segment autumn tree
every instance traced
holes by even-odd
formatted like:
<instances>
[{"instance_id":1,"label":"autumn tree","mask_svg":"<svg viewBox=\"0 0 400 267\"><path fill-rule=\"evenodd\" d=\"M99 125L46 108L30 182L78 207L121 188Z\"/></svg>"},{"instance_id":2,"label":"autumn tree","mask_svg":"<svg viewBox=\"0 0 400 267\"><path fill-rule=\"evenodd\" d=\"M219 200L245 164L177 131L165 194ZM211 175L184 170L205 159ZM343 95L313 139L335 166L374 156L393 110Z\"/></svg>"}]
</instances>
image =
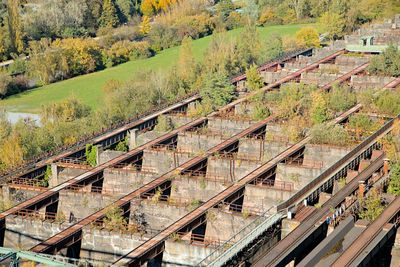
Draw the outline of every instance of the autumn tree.
<instances>
[{"instance_id":1,"label":"autumn tree","mask_svg":"<svg viewBox=\"0 0 400 267\"><path fill-rule=\"evenodd\" d=\"M8 0L7 13L8 26L10 42L11 42L11 47L13 51L19 53L23 52L23 42L22 40L23 36L21 20L20 13L19 14L20 5L19 0Z\"/></svg>"},{"instance_id":2,"label":"autumn tree","mask_svg":"<svg viewBox=\"0 0 400 267\"><path fill-rule=\"evenodd\" d=\"M199 72L200 72L199 68L199 64L194 55L193 50L192 38L188 37L188 36L183 39L182 44L179 55L178 64L178 70L180 75L180 79L189 84L193 84L195 81Z\"/></svg>"},{"instance_id":3,"label":"autumn tree","mask_svg":"<svg viewBox=\"0 0 400 267\"><path fill-rule=\"evenodd\" d=\"M320 24L323 31L327 33L327 35L328 39L332 40L340 38L344 36L345 32L345 19L340 15L336 13L328 12L327 12L323 14L319 20L319 24Z\"/></svg>"},{"instance_id":4,"label":"autumn tree","mask_svg":"<svg viewBox=\"0 0 400 267\"><path fill-rule=\"evenodd\" d=\"M258 72L258 69L256 65L254 64L246 70L247 86L247 88L251 91L255 91L259 89L263 86L263 83L261 78Z\"/></svg>"},{"instance_id":5,"label":"autumn tree","mask_svg":"<svg viewBox=\"0 0 400 267\"><path fill-rule=\"evenodd\" d=\"M140 7L140 11L141 11L143 15L147 16L151 16L159 12L159 7L158 0L143 0Z\"/></svg>"},{"instance_id":6,"label":"autumn tree","mask_svg":"<svg viewBox=\"0 0 400 267\"><path fill-rule=\"evenodd\" d=\"M8 168L16 166L22 163L24 159L23 158L23 150L20 145L19 143L19 139L18 135L14 134L12 135L11 135L5 139L3 141L0 148L0 161L4 167L4 168Z\"/></svg>"},{"instance_id":7,"label":"autumn tree","mask_svg":"<svg viewBox=\"0 0 400 267\"><path fill-rule=\"evenodd\" d=\"M376 188L372 188L370 194L365 197L361 198L360 199L360 209L358 213L361 219L366 220L371 222L375 220L382 212L385 208L386 206L384 203L382 198L377 191Z\"/></svg>"},{"instance_id":8,"label":"autumn tree","mask_svg":"<svg viewBox=\"0 0 400 267\"><path fill-rule=\"evenodd\" d=\"M311 112L310 116L314 124L318 124L327 121L331 116L328 106L328 101L327 103L326 95L321 92L317 91L312 93L312 101Z\"/></svg>"},{"instance_id":9,"label":"autumn tree","mask_svg":"<svg viewBox=\"0 0 400 267\"><path fill-rule=\"evenodd\" d=\"M119 23L118 14L117 16L117 11L114 4L112 0L104 0L102 12L100 18L99 17L99 22L100 26L105 27L116 27Z\"/></svg>"},{"instance_id":10,"label":"autumn tree","mask_svg":"<svg viewBox=\"0 0 400 267\"><path fill-rule=\"evenodd\" d=\"M142 22L140 26L141 28L140 27L140 32L144 35L145 35L149 34L152 28L152 26L150 24L150 18L148 16L144 15L142 18Z\"/></svg>"},{"instance_id":11,"label":"autumn tree","mask_svg":"<svg viewBox=\"0 0 400 267\"><path fill-rule=\"evenodd\" d=\"M297 40L298 46L302 47L311 48L316 48L320 46L319 41L319 36L318 31L314 28L310 26L306 27L304 27L298 31L296 32L295 37Z\"/></svg>"}]
</instances>

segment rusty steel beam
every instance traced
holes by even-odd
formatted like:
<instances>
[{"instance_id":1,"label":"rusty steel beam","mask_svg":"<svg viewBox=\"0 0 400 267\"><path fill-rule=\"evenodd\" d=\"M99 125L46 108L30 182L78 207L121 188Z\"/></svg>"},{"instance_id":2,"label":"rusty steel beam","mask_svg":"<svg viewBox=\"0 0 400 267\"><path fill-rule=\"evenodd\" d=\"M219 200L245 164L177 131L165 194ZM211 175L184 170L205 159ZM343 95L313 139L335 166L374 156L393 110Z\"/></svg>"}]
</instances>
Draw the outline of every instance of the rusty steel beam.
<instances>
[{"instance_id":1,"label":"rusty steel beam","mask_svg":"<svg viewBox=\"0 0 400 267\"><path fill-rule=\"evenodd\" d=\"M321 88L321 90L325 90L326 91L330 90L335 83L339 83L340 84L351 79L351 76L356 75L365 71L365 69L371 64L368 62L356 68L342 76L332 82L329 83Z\"/></svg>"},{"instance_id":2,"label":"rusty steel beam","mask_svg":"<svg viewBox=\"0 0 400 267\"><path fill-rule=\"evenodd\" d=\"M137 154L142 152L143 150L161 142L169 139L174 136L178 134L178 132L183 131L192 127L207 120L207 118L203 117L193 121L170 132L143 145L129 152L107 162L94 168L89 171L82 174L48 190L47 192L40 194L3 212L0 215L0 220L5 218L7 216L15 213L19 210L24 209L28 209L28 207L40 202L43 203L44 200L48 198L62 190L74 185L82 183L87 180L92 178L93 176L98 175L102 173L105 168L111 167Z\"/></svg>"},{"instance_id":3,"label":"rusty steel beam","mask_svg":"<svg viewBox=\"0 0 400 267\"><path fill-rule=\"evenodd\" d=\"M358 258L363 251L374 239L379 234L386 224L390 222L400 211L400 196L397 196L383 211L361 234L357 237L345 251L341 253L341 254L331 266L338 267L351 266L354 261Z\"/></svg>"},{"instance_id":4,"label":"rusty steel beam","mask_svg":"<svg viewBox=\"0 0 400 267\"><path fill-rule=\"evenodd\" d=\"M113 203L113 205L120 207L127 204L133 199L141 196L157 188L170 179L170 175L174 175L176 172L181 173L185 170L197 164L212 155L222 150L226 147L244 137L264 126L268 123L276 119L276 115L273 115L253 125L241 132L226 140L220 144L208 150L206 156L198 156L188 161L177 168L172 170L160 177L147 184L125 196ZM40 253L51 253L55 251L55 248L61 244L69 244L69 242L65 240L76 235L76 233L81 231L83 227L93 222L101 220L105 215L105 209L102 209L56 235L41 243L32 248L32 251Z\"/></svg>"},{"instance_id":5,"label":"rusty steel beam","mask_svg":"<svg viewBox=\"0 0 400 267\"><path fill-rule=\"evenodd\" d=\"M383 90L394 89L396 89L400 84L400 77L397 77L397 78L393 80L384 86Z\"/></svg>"},{"instance_id":6,"label":"rusty steel beam","mask_svg":"<svg viewBox=\"0 0 400 267\"><path fill-rule=\"evenodd\" d=\"M159 248L166 239L172 234L177 232L193 220L194 220L203 215L210 209L216 206L238 192L239 191L244 189L246 185L250 183L273 168L277 167L277 164L294 154L305 146L311 139L311 137L307 137L284 151L263 165L241 179L236 183L232 185L203 204L199 207L162 231L151 239L147 241L114 263L117 264L127 264L130 266L136 266L142 264L150 259L148 255L154 255L153 253L149 253L149 251ZM347 117L359 110L362 106L359 105L342 114L330 123L338 123L342 121Z\"/></svg>"}]
</instances>

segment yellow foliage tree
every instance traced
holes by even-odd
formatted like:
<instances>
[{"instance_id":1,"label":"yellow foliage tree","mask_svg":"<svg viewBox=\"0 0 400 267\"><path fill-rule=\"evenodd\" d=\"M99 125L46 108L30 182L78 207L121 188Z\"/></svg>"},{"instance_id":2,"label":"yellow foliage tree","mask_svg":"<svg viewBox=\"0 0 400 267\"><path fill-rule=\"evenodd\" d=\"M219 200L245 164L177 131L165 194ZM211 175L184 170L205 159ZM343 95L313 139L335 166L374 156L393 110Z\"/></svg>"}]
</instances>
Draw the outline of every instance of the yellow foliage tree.
<instances>
[{"instance_id":1,"label":"yellow foliage tree","mask_svg":"<svg viewBox=\"0 0 400 267\"><path fill-rule=\"evenodd\" d=\"M140 9L143 14L143 15L147 16L151 16L157 13L159 9L159 5L158 0L143 0L141 4L141 5Z\"/></svg>"},{"instance_id":2,"label":"yellow foliage tree","mask_svg":"<svg viewBox=\"0 0 400 267\"><path fill-rule=\"evenodd\" d=\"M296 32L295 37L299 46L302 47L312 48L316 48L320 46L319 39L319 35L318 31L314 28L310 26L306 27L304 27L298 31Z\"/></svg>"},{"instance_id":3,"label":"yellow foliage tree","mask_svg":"<svg viewBox=\"0 0 400 267\"><path fill-rule=\"evenodd\" d=\"M2 142L2 144L0 150L0 160L5 168L8 168L19 165L23 162L23 156L24 152L22 147L20 146L19 141L19 137L16 135L12 135L8 137Z\"/></svg>"},{"instance_id":4,"label":"yellow foliage tree","mask_svg":"<svg viewBox=\"0 0 400 267\"><path fill-rule=\"evenodd\" d=\"M150 33L152 26L151 28L150 22L150 18L148 16L144 16L143 15L142 20L140 31L143 35L146 35Z\"/></svg>"}]
</instances>

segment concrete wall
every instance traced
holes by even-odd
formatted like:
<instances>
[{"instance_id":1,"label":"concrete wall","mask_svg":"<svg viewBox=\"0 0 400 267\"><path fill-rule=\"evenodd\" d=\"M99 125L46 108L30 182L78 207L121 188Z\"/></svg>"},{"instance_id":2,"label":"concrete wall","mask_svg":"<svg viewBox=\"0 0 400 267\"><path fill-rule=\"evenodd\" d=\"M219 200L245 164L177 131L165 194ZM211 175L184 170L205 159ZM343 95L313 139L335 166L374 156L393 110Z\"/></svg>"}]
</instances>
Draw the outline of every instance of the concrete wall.
<instances>
[{"instance_id":1,"label":"concrete wall","mask_svg":"<svg viewBox=\"0 0 400 267\"><path fill-rule=\"evenodd\" d=\"M2 185L1 188L1 193L0 197L6 207L11 206L13 206L17 204L25 201L31 198L36 196L41 193L43 192L41 191L26 190L20 189L16 189L11 187L7 185Z\"/></svg>"},{"instance_id":2,"label":"concrete wall","mask_svg":"<svg viewBox=\"0 0 400 267\"><path fill-rule=\"evenodd\" d=\"M137 136L136 145L137 146L139 146L151 141L165 134L167 132L162 132L151 131L140 134ZM130 147L130 150L132 150L136 147Z\"/></svg>"},{"instance_id":3,"label":"concrete wall","mask_svg":"<svg viewBox=\"0 0 400 267\"><path fill-rule=\"evenodd\" d=\"M393 77L377 76L352 76L351 79L351 85L352 85L358 88L368 89L369 88L381 88L392 81L392 80L396 78Z\"/></svg>"},{"instance_id":4,"label":"concrete wall","mask_svg":"<svg viewBox=\"0 0 400 267\"><path fill-rule=\"evenodd\" d=\"M342 75L351 71L357 66L352 65L348 65L332 64L320 64L319 67L320 70L323 71L329 71L333 69L337 69Z\"/></svg>"},{"instance_id":5,"label":"concrete wall","mask_svg":"<svg viewBox=\"0 0 400 267\"><path fill-rule=\"evenodd\" d=\"M185 215L190 211L189 208L182 207L170 206L161 202L156 203L152 203L151 200L147 201L141 201L133 200L131 202L130 223L133 224L142 225L149 229L160 231Z\"/></svg>"},{"instance_id":6,"label":"concrete wall","mask_svg":"<svg viewBox=\"0 0 400 267\"><path fill-rule=\"evenodd\" d=\"M5 234L4 247L10 248L14 248L22 250L28 250L42 241L47 239L52 236L68 228L72 224L64 223L53 223L46 221L33 220L28 218L25 218L9 216L6 219L6 229Z\"/></svg>"},{"instance_id":7,"label":"concrete wall","mask_svg":"<svg viewBox=\"0 0 400 267\"><path fill-rule=\"evenodd\" d=\"M244 200L243 205L252 209L266 210L272 206L280 203L289 199L294 192L281 191L277 190L270 189L263 187L251 185L246 185Z\"/></svg>"},{"instance_id":8,"label":"concrete wall","mask_svg":"<svg viewBox=\"0 0 400 267\"><path fill-rule=\"evenodd\" d=\"M104 174L103 187L107 189L112 189L119 194L126 194L133 191L146 184L158 177L158 175L156 174L143 173L123 171L119 171L112 169L105 169Z\"/></svg>"},{"instance_id":9,"label":"concrete wall","mask_svg":"<svg viewBox=\"0 0 400 267\"><path fill-rule=\"evenodd\" d=\"M219 135L211 136L203 135L188 133L183 133L185 134L180 133L178 136L178 151L192 152L196 153L201 152L199 151L205 152L215 146L223 142L223 137Z\"/></svg>"},{"instance_id":10,"label":"concrete wall","mask_svg":"<svg viewBox=\"0 0 400 267\"><path fill-rule=\"evenodd\" d=\"M284 164L278 164L277 169L276 181L284 181L291 182L294 184L294 188L295 190L299 190L310 182L322 172L322 170L302 167L292 166Z\"/></svg>"},{"instance_id":11,"label":"concrete wall","mask_svg":"<svg viewBox=\"0 0 400 267\"><path fill-rule=\"evenodd\" d=\"M235 215L223 212L213 209L211 209L209 215L207 215L209 219L207 221L206 232L205 236L216 239L220 239L222 242L227 240L236 233L243 227L251 222L255 218L249 218L245 219L240 215Z\"/></svg>"},{"instance_id":12,"label":"concrete wall","mask_svg":"<svg viewBox=\"0 0 400 267\"><path fill-rule=\"evenodd\" d=\"M112 263L119 258L139 246L139 245L145 241L140 240L140 236L136 235L125 234L115 231L102 230L94 229L90 229L90 227L85 227L83 230L83 238L82 240L80 257L86 259L101 261Z\"/></svg>"},{"instance_id":13,"label":"concrete wall","mask_svg":"<svg viewBox=\"0 0 400 267\"><path fill-rule=\"evenodd\" d=\"M255 123L254 121L250 121L242 120L244 121L233 120L218 118L210 118L208 124L208 129L212 132L219 132L225 135L223 136L226 137L230 137L230 136L238 133L248 128L253 124Z\"/></svg>"},{"instance_id":14,"label":"concrete wall","mask_svg":"<svg viewBox=\"0 0 400 267\"><path fill-rule=\"evenodd\" d=\"M308 72L306 73L302 73L301 76L301 82L308 84L327 84L335 80L336 79L342 75L336 74L320 73L312 72Z\"/></svg>"},{"instance_id":15,"label":"concrete wall","mask_svg":"<svg viewBox=\"0 0 400 267\"><path fill-rule=\"evenodd\" d=\"M193 177L191 178L183 177L180 179L174 179L172 183L171 198L178 198L197 199L203 201L207 201L212 197L216 195L223 190L228 186L219 182L210 181L206 179Z\"/></svg>"},{"instance_id":16,"label":"concrete wall","mask_svg":"<svg viewBox=\"0 0 400 267\"><path fill-rule=\"evenodd\" d=\"M336 58L335 64L342 65L354 65L354 68L359 66L370 61L369 58L365 57L357 57L345 56L341 55Z\"/></svg>"},{"instance_id":17,"label":"concrete wall","mask_svg":"<svg viewBox=\"0 0 400 267\"><path fill-rule=\"evenodd\" d=\"M206 177L219 177L227 179L229 181L236 181L242 178L259 166L259 162L251 161L236 159L237 160L231 159L223 159L209 158L208 163Z\"/></svg>"},{"instance_id":18,"label":"concrete wall","mask_svg":"<svg viewBox=\"0 0 400 267\"><path fill-rule=\"evenodd\" d=\"M169 118L171 121L175 129L186 124L194 120L192 119L194 118L183 116L177 116L169 115L165 115L165 117Z\"/></svg>"},{"instance_id":19,"label":"concrete wall","mask_svg":"<svg viewBox=\"0 0 400 267\"><path fill-rule=\"evenodd\" d=\"M82 174L86 172L87 172L87 170L71 168L65 168L59 167L54 164L52 164L52 175L49 180L49 187L53 187L58 185L64 182Z\"/></svg>"},{"instance_id":20,"label":"concrete wall","mask_svg":"<svg viewBox=\"0 0 400 267\"><path fill-rule=\"evenodd\" d=\"M273 72L263 72L261 75L261 77L265 83L269 83L267 84L273 83L289 75L289 71L281 70L283 71Z\"/></svg>"},{"instance_id":21,"label":"concrete wall","mask_svg":"<svg viewBox=\"0 0 400 267\"><path fill-rule=\"evenodd\" d=\"M107 162L124 154L126 153L121 151L106 150L106 151L101 152L99 155L99 164L103 164Z\"/></svg>"},{"instance_id":22,"label":"concrete wall","mask_svg":"<svg viewBox=\"0 0 400 267\"><path fill-rule=\"evenodd\" d=\"M163 260L162 267L183 266L194 266L211 253L215 249L211 248L207 248L202 246L190 245L183 241L179 241L167 240L165 243L165 250L163 253Z\"/></svg>"},{"instance_id":23,"label":"concrete wall","mask_svg":"<svg viewBox=\"0 0 400 267\"><path fill-rule=\"evenodd\" d=\"M304 155L304 159L307 160L323 161L323 168L325 169L329 167L345 156L346 154L350 152L351 148L335 148L327 146L322 145L318 145L308 144L307 143Z\"/></svg>"},{"instance_id":24,"label":"concrete wall","mask_svg":"<svg viewBox=\"0 0 400 267\"><path fill-rule=\"evenodd\" d=\"M96 193L83 192L81 193L68 191L60 191L59 196L58 210L62 212L65 217L67 221L72 220L75 218L82 219L103 208L117 199L117 195L112 197Z\"/></svg>"},{"instance_id":25,"label":"concrete wall","mask_svg":"<svg viewBox=\"0 0 400 267\"><path fill-rule=\"evenodd\" d=\"M195 156L185 153L176 153L168 151L144 150L143 159L143 165L142 163L143 168L151 170L159 174L163 174L181 165Z\"/></svg>"}]
</instances>

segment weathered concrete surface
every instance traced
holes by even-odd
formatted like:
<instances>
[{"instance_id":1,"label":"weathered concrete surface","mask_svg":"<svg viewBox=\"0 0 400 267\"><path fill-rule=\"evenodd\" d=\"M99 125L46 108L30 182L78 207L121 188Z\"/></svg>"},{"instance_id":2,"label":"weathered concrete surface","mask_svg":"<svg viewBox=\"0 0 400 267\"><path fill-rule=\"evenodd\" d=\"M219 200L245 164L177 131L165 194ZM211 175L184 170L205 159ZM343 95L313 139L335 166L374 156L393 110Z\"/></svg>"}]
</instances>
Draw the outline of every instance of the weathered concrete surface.
<instances>
[{"instance_id":1,"label":"weathered concrete surface","mask_svg":"<svg viewBox=\"0 0 400 267\"><path fill-rule=\"evenodd\" d=\"M290 144L283 142L282 143L276 142L267 141L252 139L241 139L239 142L238 158L244 159L261 160L263 163L271 159L289 147L290 147Z\"/></svg>"},{"instance_id":2,"label":"weathered concrete surface","mask_svg":"<svg viewBox=\"0 0 400 267\"><path fill-rule=\"evenodd\" d=\"M162 266L168 267L185 266L194 266L207 256L213 251L213 248L207 248L202 246L192 245L189 244L184 241L180 241L166 240L165 245L165 250L163 253L163 261Z\"/></svg>"},{"instance_id":3,"label":"weathered concrete surface","mask_svg":"<svg viewBox=\"0 0 400 267\"><path fill-rule=\"evenodd\" d=\"M86 172L87 170L82 169L70 168L65 168L59 167L55 164L52 164L51 167L52 171L52 175L49 179L49 187L53 187L58 185L68 180L73 178Z\"/></svg>"},{"instance_id":4,"label":"weathered concrete surface","mask_svg":"<svg viewBox=\"0 0 400 267\"><path fill-rule=\"evenodd\" d=\"M263 211L268 209L274 205L278 204L289 199L294 192L282 191L268 188L259 186L250 185L246 185L243 206L248 207L254 209L258 209Z\"/></svg>"},{"instance_id":5,"label":"weathered concrete surface","mask_svg":"<svg viewBox=\"0 0 400 267\"><path fill-rule=\"evenodd\" d=\"M5 184L1 186L1 196L0 194L1 200L5 206L5 207L12 206L25 201L41 193L42 193L42 191L38 191L19 189L13 188Z\"/></svg>"},{"instance_id":6,"label":"weathered concrete surface","mask_svg":"<svg viewBox=\"0 0 400 267\"><path fill-rule=\"evenodd\" d=\"M117 199L117 195L113 195L113 197L108 196L96 193L84 192L60 191L59 196L58 210L62 212L65 217L66 221L76 221L82 219L103 208L110 204Z\"/></svg>"},{"instance_id":7,"label":"weathered concrete surface","mask_svg":"<svg viewBox=\"0 0 400 267\"><path fill-rule=\"evenodd\" d=\"M190 177L192 178L185 177L181 177L183 178L174 179L172 183L171 193L171 197L174 198L197 199L197 200L206 201L220 192L225 189L230 184L225 184L218 182L210 181L204 178L198 177Z\"/></svg>"},{"instance_id":8,"label":"weathered concrete surface","mask_svg":"<svg viewBox=\"0 0 400 267\"><path fill-rule=\"evenodd\" d=\"M168 118L174 127L175 128L177 128L186 124L194 120L192 119L194 118L183 116L165 115L166 118Z\"/></svg>"},{"instance_id":9,"label":"weathered concrete surface","mask_svg":"<svg viewBox=\"0 0 400 267\"><path fill-rule=\"evenodd\" d=\"M42 241L47 239L52 236L68 228L72 224L66 223L52 223L47 221L43 221L35 220L27 218L7 216L6 219L6 228L4 242L4 247L10 248L14 248L22 250L28 250Z\"/></svg>"},{"instance_id":10,"label":"weathered concrete surface","mask_svg":"<svg viewBox=\"0 0 400 267\"><path fill-rule=\"evenodd\" d=\"M179 166L195 156L196 155L191 155L187 153L178 153L170 151L163 151L149 150L145 149L143 156L143 168L147 169L152 170L156 173L163 174Z\"/></svg>"},{"instance_id":11,"label":"weathered concrete surface","mask_svg":"<svg viewBox=\"0 0 400 267\"><path fill-rule=\"evenodd\" d=\"M134 200L131 203L130 223L145 226L149 230L156 231L160 231L180 218L187 214L190 210L195 208L195 206L191 207L183 207L171 206L164 202L158 201L153 203L152 200L139 202Z\"/></svg>"},{"instance_id":12,"label":"weathered concrete surface","mask_svg":"<svg viewBox=\"0 0 400 267\"><path fill-rule=\"evenodd\" d=\"M149 131L142 134L138 135L136 142L136 146L134 147L130 147L129 149L131 150L138 146L142 145L151 141L167 133L165 132Z\"/></svg>"},{"instance_id":13,"label":"weathered concrete surface","mask_svg":"<svg viewBox=\"0 0 400 267\"><path fill-rule=\"evenodd\" d=\"M109 169L105 169L103 173L104 175L103 183L103 187L107 190L112 189L120 195L126 194L133 191L155 179L159 175L155 174L125 170Z\"/></svg>"},{"instance_id":14,"label":"weathered concrete surface","mask_svg":"<svg viewBox=\"0 0 400 267\"><path fill-rule=\"evenodd\" d=\"M248 128L253 124L256 122L252 121L249 121L245 120L241 121L237 120L232 120L220 118L210 118L208 124L208 129L212 132L216 132L221 133L226 137L230 137L230 136L238 133Z\"/></svg>"},{"instance_id":15,"label":"weathered concrete surface","mask_svg":"<svg viewBox=\"0 0 400 267\"><path fill-rule=\"evenodd\" d=\"M371 60L367 57L359 57L345 56L341 55L337 57L336 56L335 64L340 65L351 65L355 67L357 67L370 61Z\"/></svg>"},{"instance_id":16,"label":"weathered concrete surface","mask_svg":"<svg viewBox=\"0 0 400 267\"><path fill-rule=\"evenodd\" d=\"M381 88L395 79L394 77L380 76L359 76L355 75L357 76L351 76L350 84L355 87L360 89L377 88Z\"/></svg>"},{"instance_id":17,"label":"weathered concrete surface","mask_svg":"<svg viewBox=\"0 0 400 267\"><path fill-rule=\"evenodd\" d=\"M277 81L285 77L289 74L289 71L285 70L281 70L283 71L273 72L264 72L261 74L261 78L262 76L264 82L269 84Z\"/></svg>"},{"instance_id":18,"label":"weathered concrete surface","mask_svg":"<svg viewBox=\"0 0 400 267\"><path fill-rule=\"evenodd\" d=\"M206 176L209 177L217 177L217 178L221 177L226 179L229 181L236 181L248 174L260 165L260 163L255 161L250 161L237 159L213 158L209 158L208 163Z\"/></svg>"},{"instance_id":19,"label":"weathered concrete surface","mask_svg":"<svg viewBox=\"0 0 400 267\"><path fill-rule=\"evenodd\" d=\"M338 74L334 74L322 73L308 72L306 73L302 73L301 76L301 82L308 84L319 84L317 85L323 84L321 85L327 84L335 80L342 75Z\"/></svg>"},{"instance_id":20,"label":"weathered concrete surface","mask_svg":"<svg viewBox=\"0 0 400 267\"><path fill-rule=\"evenodd\" d=\"M206 236L214 239L218 239L224 241L228 240L232 236L236 233L243 227L252 221L255 218L245 218L239 214L240 215L235 215L223 212L211 208L207 215Z\"/></svg>"},{"instance_id":21,"label":"weathered concrete surface","mask_svg":"<svg viewBox=\"0 0 400 267\"><path fill-rule=\"evenodd\" d=\"M295 190L299 190L310 182L322 172L322 169L317 169L297 166L293 166L279 163L277 166L277 171L276 180L278 181L282 181L291 182L294 184L294 188Z\"/></svg>"},{"instance_id":22,"label":"weathered concrete surface","mask_svg":"<svg viewBox=\"0 0 400 267\"><path fill-rule=\"evenodd\" d=\"M105 150L99 154L99 164L103 164L107 162L124 154L126 153L121 151Z\"/></svg>"},{"instance_id":23,"label":"weathered concrete surface","mask_svg":"<svg viewBox=\"0 0 400 267\"><path fill-rule=\"evenodd\" d=\"M113 231L93 229L89 227L85 227L83 230L83 237L81 247L80 257L84 259L103 261L111 263L115 261L122 256L126 254L140 245L145 241L140 240L140 236L136 234L132 235L123 233L117 231Z\"/></svg>"},{"instance_id":24,"label":"weathered concrete surface","mask_svg":"<svg viewBox=\"0 0 400 267\"><path fill-rule=\"evenodd\" d=\"M315 161L322 161L323 163L323 167L326 168L330 167L332 165L342 158L348 153L350 152L351 148L337 148L329 146L321 145L307 144L305 150L304 156L304 160Z\"/></svg>"},{"instance_id":25,"label":"weathered concrete surface","mask_svg":"<svg viewBox=\"0 0 400 267\"><path fill-rule=\"evenodd\" d=\"M205 135L190 133L180 133L178 136L178 151L198 153L201 152L205 152L215 146L223 142L224 138L220 135Z\"/></svg>"}]
</instances>

